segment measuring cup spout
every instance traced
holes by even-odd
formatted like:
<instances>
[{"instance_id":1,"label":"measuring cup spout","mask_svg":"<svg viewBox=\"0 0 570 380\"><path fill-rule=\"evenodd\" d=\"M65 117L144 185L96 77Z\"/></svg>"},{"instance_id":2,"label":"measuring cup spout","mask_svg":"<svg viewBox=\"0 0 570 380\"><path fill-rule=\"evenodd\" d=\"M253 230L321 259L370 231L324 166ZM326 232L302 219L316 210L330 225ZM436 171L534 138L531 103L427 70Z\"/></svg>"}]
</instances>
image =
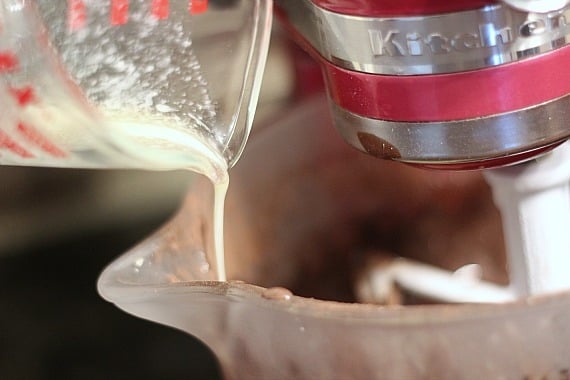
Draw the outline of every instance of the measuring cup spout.
<instances>
[{"instance_id":1,"label":"measuring cup spout","mask_svg":"<svg viewBox=\"0 0 570 380\"><path fill-rule=\"evenodd\" d=\"M212 238L209 233L211 217L211 202L206 201L211 197L210 185L205 178L199 178L192 186L193 190L186 200L185 207L193 211L179 214L165 226L141 243L126 253L103 271L98 283L99 293L107 300L129 313L163 324L183 330L197 337L214 349L224 338L224 320L229 306L219 300L225 296L227 284L214 282L216 275L210 265L215 260L207 256L206 252L211 252Z\"/></svg>"}]
</instances>

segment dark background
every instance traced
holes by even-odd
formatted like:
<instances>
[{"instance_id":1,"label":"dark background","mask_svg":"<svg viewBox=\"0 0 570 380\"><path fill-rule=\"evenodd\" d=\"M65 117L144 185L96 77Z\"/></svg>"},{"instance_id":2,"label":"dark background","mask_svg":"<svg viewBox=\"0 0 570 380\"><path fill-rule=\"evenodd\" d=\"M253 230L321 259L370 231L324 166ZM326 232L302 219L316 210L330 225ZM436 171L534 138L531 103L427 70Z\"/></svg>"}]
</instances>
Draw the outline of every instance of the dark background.
<instances>
[{"instance_id":1,"label":"dark background","mask_svg":"<svg viewBox=\"0 0 570 380\"><path fill-rule=\"evenodd\" d=\"M207 348L194 338L184 333L130 316L105 301L96 292L96 282L99 274L108 263L149 234L169 218L173 210L165 207L162 211L123 223L96 223L79 231L73 227L82 223L81 218L89 219L89 214L74 214L77 220L66 220L63 225L69 233L52 234L51 240L46 238L15 245L0 254L0 379L48 380L53 379L218 379L219 375L216 360ZM0 229L9 236L12 231L16 237L19 228L31 228L17 219L18 213L9 214L14 210L29 210L29 205L36 205L39 211L46 204L82 196L93 183L92 177L103 174L93 172L0 168L0 178L20 178L0 182L0 215L15 215L0 220ZM50 220L45 214L37 216L44 219L45 227L49 230ZM66 202L61 202L61 218L65 220ZM91 195L82 197L85 204L95 201ZM108 220L114 220L113 211L108 209ZM68 195L62 194L63 189L72 189ZM174 210L179 200L172 200Z\"/></svg>"}]
</instances>

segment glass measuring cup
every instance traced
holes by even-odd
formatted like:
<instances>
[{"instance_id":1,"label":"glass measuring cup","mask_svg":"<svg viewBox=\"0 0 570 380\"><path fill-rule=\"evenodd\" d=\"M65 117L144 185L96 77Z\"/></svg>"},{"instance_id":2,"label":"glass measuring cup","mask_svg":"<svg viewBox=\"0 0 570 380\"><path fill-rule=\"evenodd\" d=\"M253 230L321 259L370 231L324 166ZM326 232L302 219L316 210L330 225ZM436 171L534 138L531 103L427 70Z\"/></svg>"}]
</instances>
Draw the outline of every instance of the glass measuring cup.
<instances>
[{"instance_id":1,"label":"glass measuring cup","mask_svg":"<svg viewBox=\"0 0 570 380\"><path fill-rule=\"evenodd\" d=\"M222 156L230 167L239 158L252 124L268 47L271 21L271 0L112 0L103 2L96 0L0 0L0 163L15 165L73 167L119 167L153 169L189 168L188 145L192 144L192 136L197 135L207 146L205 150Z\"/></svg>"}]
</instances>

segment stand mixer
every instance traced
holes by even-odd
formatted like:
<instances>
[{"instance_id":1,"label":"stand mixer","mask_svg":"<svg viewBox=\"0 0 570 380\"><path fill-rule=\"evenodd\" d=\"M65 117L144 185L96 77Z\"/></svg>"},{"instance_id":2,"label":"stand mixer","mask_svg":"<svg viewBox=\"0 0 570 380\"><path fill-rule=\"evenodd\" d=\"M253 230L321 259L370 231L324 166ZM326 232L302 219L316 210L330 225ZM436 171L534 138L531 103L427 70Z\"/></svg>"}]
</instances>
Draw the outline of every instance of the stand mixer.
<instances>
[{"instance_id":1,"label":"stand mixer","mask_svg":"<svg viewBox=\"0 0 570 380\"><path fill-rule=\"evenodd\" d=\"M568 19L570 12L565 1L399 1L355 1L301 0L297 1L277 1L277 12L294 39L318 60L325 77L335 126L348 144L375 157L394 160L425 168L445 170L488 169L519 164L516 168L488 170L486 175L494 190L496 203L502 212L509 260L512 297L570 288L570 280L564 270L570 263L565 254L570 248L567 231L570 212L568 186L570 175L566 145L556 148L568 138L570 78L566 65L570 56L568 44ZM406 269L411 273L403 277L414 277L414 270ZM427 285L417 283L416 291Z\"/></svg>"}]
</instances>

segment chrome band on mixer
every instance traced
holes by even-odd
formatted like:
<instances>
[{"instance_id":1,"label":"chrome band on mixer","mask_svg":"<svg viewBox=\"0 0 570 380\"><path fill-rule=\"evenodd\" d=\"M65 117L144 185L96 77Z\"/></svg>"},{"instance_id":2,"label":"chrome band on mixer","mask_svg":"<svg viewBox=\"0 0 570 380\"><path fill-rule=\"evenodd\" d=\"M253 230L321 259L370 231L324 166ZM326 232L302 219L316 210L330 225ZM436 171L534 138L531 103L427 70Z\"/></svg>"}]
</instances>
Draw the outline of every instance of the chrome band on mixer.
<instances>
[{"instance_id":1,"label":"chrome band on mixer","mask_svg":"<svg viewBox=\"0 0 570 380\"><path fill-rule=\"evenodd\" d=\"M381 158L387 158L409 163L426 164L444 164L465 163L533 150L561 141L569 136L568 121L570 117L570 94L549 102L522 110L487 117L457 121L437 122L397 122L366 118L347 111L332 102L333 116L336 127L347 142L358 149Z\"/></svg>"},{"instance_id":2,"label":"chrome band on mixer","mask_svg":"<svg viewBox=\"0 0 570 380\"><path fill-rule=\"evenodd\" d=\"M362 17L331 12L315 5L309 0L278 0L279 8L286 13L288 19L323 57L333 63L344 68L374 74L400 75L438 74L485 68L520 60L557 49L570 43L570 7L548 13L529 13L500 4L473 10L435 15L392 18Z\"/></svg>"}]
</instances>

